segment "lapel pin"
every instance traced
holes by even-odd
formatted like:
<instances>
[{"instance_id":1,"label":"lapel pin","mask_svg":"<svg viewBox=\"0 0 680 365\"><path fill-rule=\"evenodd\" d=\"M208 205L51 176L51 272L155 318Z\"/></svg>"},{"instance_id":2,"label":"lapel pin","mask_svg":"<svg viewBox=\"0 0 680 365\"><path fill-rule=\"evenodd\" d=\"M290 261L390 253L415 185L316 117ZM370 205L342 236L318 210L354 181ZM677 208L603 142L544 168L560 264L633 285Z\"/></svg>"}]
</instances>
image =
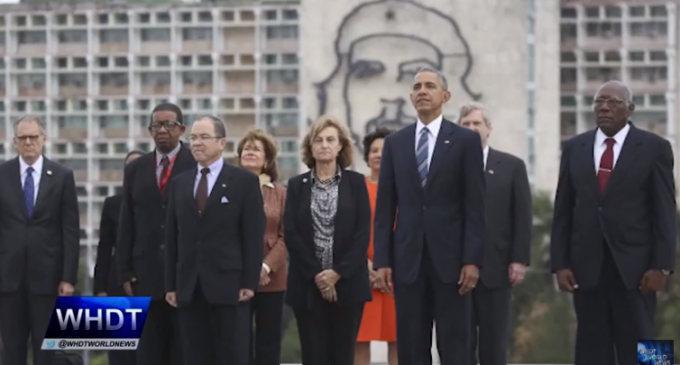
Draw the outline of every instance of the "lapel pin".
<instances>
[{"instance_id":1,"label":"lapel pin","mask_svg":"<svg viewBox=\"0 0 680 365\"><path fill-rule=\"evenodd\" d=\"M489 170L488 173L490 174L494 174L494 171L493 170Z\"/></svg>"},{"instance_id":2,"label":"lapel pin","mask_svg":"<svg viewBox=\"0 0 680 365\"><path fill-rule=\"evenodd\" d=\"M303 178L302 182L305 183L307 182L307 178Z\"/></svg>"},{"instance_id":3,"label":"lapel pin","mask_svg":"<svg viewBox=\"0 0 680 365\"><path fill-rule=\"evenodd\" d=\"M51 170L47 170L46 173L48 175L52 175L52 171Z\"/></svg>"},{"instance_id":4,"label":"lapel pin","mask_svg":"<svg viewBox=\"0 0 680 365\"><path fill-rule=\"evenodd\" d=\"M226 188L227 185L226 184L222 184L222 187L225 188Z\"/></svg>"},{"instance_id":5,"label":"lapel pin","mask_svg":"<svg viewBox=\"0 0 680 365\"><path fill-rule=\"evenodd\" d=\"M445 140L444 143L447 144L449 143L449 140Z\"/></svg>"}]
</instances>

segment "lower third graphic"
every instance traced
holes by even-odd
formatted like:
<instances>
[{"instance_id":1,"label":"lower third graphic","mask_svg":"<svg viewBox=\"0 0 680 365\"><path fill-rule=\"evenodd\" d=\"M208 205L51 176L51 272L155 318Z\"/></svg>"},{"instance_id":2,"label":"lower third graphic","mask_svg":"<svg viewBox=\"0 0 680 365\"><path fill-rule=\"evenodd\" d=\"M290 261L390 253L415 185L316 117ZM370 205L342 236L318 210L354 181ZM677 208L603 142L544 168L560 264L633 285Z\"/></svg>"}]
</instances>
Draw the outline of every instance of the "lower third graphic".
<instances>
[{"instance_id":1,"label":"lower third graphic","mask_svg":"<svg viewBox=\"0 0 680 365\"><path fill-rule=\"evenodd\" d=\"M139 339L111 340L113 339L44 339L41 349L44 350L122 350L133 350L137 349Z\"/></svg>"},{"instance_id":2,"label":"lower third graphic","mask_svg":"<svg viewBox=\"0 0 680 365\"><path fill-rule=\"evenodd\" d=\"M638 343L638 365L674 365L674 344L673 340L640 340Z\"/></svg>"}]
</instances>

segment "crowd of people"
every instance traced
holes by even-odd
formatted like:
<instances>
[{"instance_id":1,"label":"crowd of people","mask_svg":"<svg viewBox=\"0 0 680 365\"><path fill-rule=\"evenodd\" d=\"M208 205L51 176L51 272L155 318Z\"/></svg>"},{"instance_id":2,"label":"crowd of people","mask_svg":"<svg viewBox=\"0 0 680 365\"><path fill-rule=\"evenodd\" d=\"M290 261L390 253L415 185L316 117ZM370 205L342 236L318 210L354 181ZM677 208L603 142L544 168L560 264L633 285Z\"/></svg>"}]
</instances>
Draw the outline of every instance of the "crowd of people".
<instances>
[{"instance_id":1,"label":"crowd of people","mask_svg":"<svg viewBox=\"0 0 680 365\"><path fill-rule=\"evenodd\" d=\"M114 351L109 354L110 365L280 365L283 307L288 304L295 314L304 365L368 365L371 341L387 341L389 365L431 364L432 331L435 324L437 347L442 365L507 365L511 289L523 281L529 261L532 224L531 188L523 160L488 146L492 125L489 113L481 103L464 104L455 122L442 117L442 107L451 98L446 78L435 69L421 69L415 76L409 95L419 119L398 131L379 128L364 136L360 149L370 174L355 173L355 144L345 124L333 116L321 116L310 126L301 144L302 160L310 171L291 178L285 188L278 179L276 141L260 128L248 132L237 145L237 167L223 161L227 132L224 122L210 115L194 120L185 144L186 125L181 108L169 103L158 104L152 112L148 129L155 142L154 152L131 151L125 159L123 193L107 198L103 207L95 279L96 296L144 296L153 298L137 351ZM632 91L620 82L609 82L601 86L593 102L598 128L573 138L564 145L556 196L550 261L561 289L572 293L578 324L575 364L634 364L631 348L638 339L654 339L655 296L673 270L676 232L673 156L669 142L632 125ZM42 120L27 115L14 122L14 144L20 156L0 166L0 319L5 364L26 365L28 337L32 338L34 365L52 365L54 352L39 350L57 296L72 295L78 270L79 214L73 173L42 155L46 132Z\"/></svg>"}]
</instances>

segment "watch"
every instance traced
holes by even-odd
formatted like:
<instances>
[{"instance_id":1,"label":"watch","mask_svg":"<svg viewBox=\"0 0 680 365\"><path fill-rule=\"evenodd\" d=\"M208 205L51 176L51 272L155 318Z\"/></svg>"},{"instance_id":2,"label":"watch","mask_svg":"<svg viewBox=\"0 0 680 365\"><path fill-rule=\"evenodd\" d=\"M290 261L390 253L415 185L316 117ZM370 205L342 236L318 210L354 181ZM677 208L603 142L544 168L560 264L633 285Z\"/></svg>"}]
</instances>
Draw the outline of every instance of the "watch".
<instances>
[{"instance_id":1,"label":"watch","mask_svg":"<svg viewBox=\"0 0 680 365\"><path fill-rule=\"evenodd\" d=\"M670 275L670 271L668 270L661 270L662 274L666 276L669 276Z\"/></svg>"}]
</instances>

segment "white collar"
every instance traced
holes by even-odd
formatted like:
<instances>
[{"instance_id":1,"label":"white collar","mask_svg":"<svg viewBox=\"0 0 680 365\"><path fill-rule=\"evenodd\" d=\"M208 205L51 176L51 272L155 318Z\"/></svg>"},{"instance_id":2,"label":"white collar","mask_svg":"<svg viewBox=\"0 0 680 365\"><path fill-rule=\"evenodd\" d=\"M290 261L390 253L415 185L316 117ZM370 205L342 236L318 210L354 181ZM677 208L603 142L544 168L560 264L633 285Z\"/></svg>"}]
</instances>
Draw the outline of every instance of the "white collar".
<instances>
[{"instance_id":1,"label":"white collar","mask_svg":"<svg viewBox=\"0 0 680 365\"><path fill-rule=\"evenodd\" d=\"M220 158L214 162L210 165L208 167L210 170L209 174L218 174L222 170L224 163L224 162L223 158ZM205 167L199 164L198 163L197 170L198 175L201 175L201 170Z\"/></svg>"},{"instance_id":2,"label":"white collar","mask_svg":"<svg viewBox=\"0 0 680 365\"><path fill-rule=\"evenodd\" d=\"M433 120L433 121L426 125L419 119L418 120L416 126L416 136L419 136L423 128L427 128L432 135L432 136L436 136L440 130L443 119L443 118L442 114L440 116Z\"/></svg>"},{"instance_id":3,"label":"white collar","mask_svg":"<svg viewBox=\"0 0 680 365\"><path fill-rule=\"evenodd\" d=\"M617 145L622 146L631 128L628 122L623 128L612 137L615 141ZM606 135L598 128L596 132L595 142L595 146L600 146L604 144L606 139L611 138Z\"/></svg>"},{"instance_id":4,"label":"white collar","mask_svg":"<svg viewBox=\"0 0 680 365\"><path fill-rule=\"evenodd\" d=\"M38 159L31 165L30 165L20 156L19 155L20 172L22 175L25 173L29 166L33 168L35 173L41 174L42 172L43 167L44 159L42 155L40 155Z\"/></svg>"}]
</instances>

